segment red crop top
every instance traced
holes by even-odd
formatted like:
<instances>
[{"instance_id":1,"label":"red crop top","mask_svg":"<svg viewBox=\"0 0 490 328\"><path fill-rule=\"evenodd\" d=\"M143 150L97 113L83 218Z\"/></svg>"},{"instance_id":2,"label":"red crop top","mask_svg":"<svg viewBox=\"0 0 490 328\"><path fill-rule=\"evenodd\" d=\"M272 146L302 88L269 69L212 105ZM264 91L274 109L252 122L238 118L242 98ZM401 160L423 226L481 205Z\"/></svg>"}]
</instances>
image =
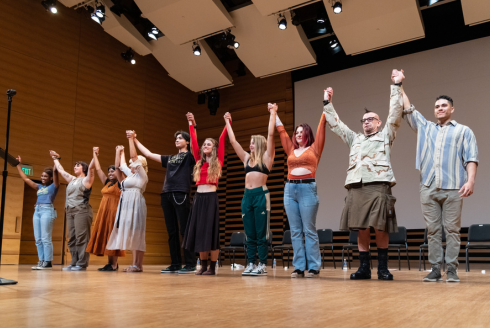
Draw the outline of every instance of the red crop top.
<instances>
[{"instance_id":1,"label":"red crop top","mask_svg":"<svg viewBox=\"0 0 490 328\"><path fill-rule=\"evenodd\" d=\"M288 167L288 179L302 179L315 178L315 174L319 163L324 146L325 140L325 129L326 121L325 114L322 114L320 122L316 133L315 142L312 143L309 148L304 151L300 156L296 156L294 152L294 146L283 125L277 126L277 129L280 134L281 143L288 157L287 161ZM291 171L296 168L304 168L310 170L311 174L299 176L292 175Z\"/></svg>"},{"instance_id":2,"label":"red crop top","mask_svg":"<svg viewBox=\"0 0 490 328\"><path fill-rule=\"evenodd\" d=\"M200 152L200 148L197 141L197 135L194 126L190 125L189 127L190 131L192 151L194 157L197 163L201 158ZM226 125L219 139L218 148L218 160L221 168L224 164L225 148L225 144L227 133L228 135ZM204 162L201 167L200 180L196 182L196 186L208 184L214 185L218 186L218 182L212 183L207 183L209 163L208 162Z\"/></svg>"}]
</instances>

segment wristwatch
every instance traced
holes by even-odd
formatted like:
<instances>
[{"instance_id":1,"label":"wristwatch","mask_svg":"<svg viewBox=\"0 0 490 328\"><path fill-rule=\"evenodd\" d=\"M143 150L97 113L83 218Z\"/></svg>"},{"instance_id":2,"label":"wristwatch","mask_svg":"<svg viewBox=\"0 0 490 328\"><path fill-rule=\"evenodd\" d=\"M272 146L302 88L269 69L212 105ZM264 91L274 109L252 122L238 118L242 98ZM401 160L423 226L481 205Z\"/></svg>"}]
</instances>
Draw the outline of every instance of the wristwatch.
<instances>
[{"instance_id":1,"label":"wristwatch","mask_svg":"<svg viewBox=\"0 0 490 328\"><path fill-rule=\"evenodd\" d=\"M329 100L324 100L323 103L324 106L328 105L330 102Z\"/></svg>"},{"instance_id":2,"label":"wristwatch","mask_svg":"<svg viewBox=\"0 0 490 328\"><path fill-rule=\"evenodd\" d=\"M402 86L402 82L398 82L400 83L394 83L394 85L398 86Z\"/></svg>"}]
</instances>

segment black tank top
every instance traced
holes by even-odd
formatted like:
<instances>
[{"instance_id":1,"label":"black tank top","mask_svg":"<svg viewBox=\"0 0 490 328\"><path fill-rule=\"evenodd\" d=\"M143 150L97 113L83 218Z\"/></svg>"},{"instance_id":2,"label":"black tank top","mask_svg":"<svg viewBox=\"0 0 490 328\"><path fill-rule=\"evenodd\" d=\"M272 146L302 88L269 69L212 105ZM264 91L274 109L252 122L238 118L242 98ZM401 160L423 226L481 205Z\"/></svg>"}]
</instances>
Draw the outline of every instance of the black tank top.
<instances>
[{"instance_id":1,"label":"black tank top","mask_svg":"<svg viewBox=\"0 0 490 328\"><path fill-rule=\"evenodd\" d=\"M253 167L252 168L249 164L249 159L245 167L245 175L246 175L250 172L257 172L262 173L268 175L270 174L270 172L266 165L262 164L262 170L259 169L258 165L256 165Z\"/></svg>"}]
</instances>

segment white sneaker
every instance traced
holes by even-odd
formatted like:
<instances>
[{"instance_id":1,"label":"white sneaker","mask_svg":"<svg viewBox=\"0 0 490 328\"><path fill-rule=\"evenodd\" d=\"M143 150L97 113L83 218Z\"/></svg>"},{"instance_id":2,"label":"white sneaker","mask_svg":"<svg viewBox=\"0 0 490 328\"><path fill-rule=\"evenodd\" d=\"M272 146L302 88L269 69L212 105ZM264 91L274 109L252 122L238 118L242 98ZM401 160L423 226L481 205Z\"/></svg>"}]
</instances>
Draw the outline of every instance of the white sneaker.
<instances>
[{"instance_id":1,"label":"white sneaker","mask_svg":"<svg viewBox=\"0 0 490 328\"><path fill-rule=\"evenodd\" d=\"M256 268L256 265L253 263L249 263L243 272L242 271L242 276L246 276L251 275L252 271Z\"/></svg>"},{"instance_id":2,"label":"white sneaker","mask_svg":"<svg viewBox=\"0 0 490 328\"><path fill-rule=\"evenodd\" d=\"M259 262L259 265L252 271L250 275L259 276L265 276L267 275L266 266L265 264Z\"/></svg>"},{"instance_id":3,"label":"white sneaker","mask_svg":"<svg viewBox=\"0 0 490 328\"><path fill-rule=\"evenodd\" d=\"M40 270L41 266L42 268L43 262L44 261L39 261L37 265L30 268L33 270Z\"/></svg>"}]
</instances>

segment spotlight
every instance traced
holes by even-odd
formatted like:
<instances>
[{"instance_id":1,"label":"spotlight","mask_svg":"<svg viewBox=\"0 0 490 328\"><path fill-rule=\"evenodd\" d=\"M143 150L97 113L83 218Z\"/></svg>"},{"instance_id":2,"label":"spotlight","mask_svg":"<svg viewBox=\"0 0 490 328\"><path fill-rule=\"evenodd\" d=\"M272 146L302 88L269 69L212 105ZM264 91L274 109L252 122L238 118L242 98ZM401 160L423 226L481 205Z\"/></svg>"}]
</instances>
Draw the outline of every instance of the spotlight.
<instances>
[{"instance_id":1,"label":"spotlight","mask_svg":"<svg viewBox=\"0 0 490 328\"><path fill-rule=\"evenodd\" d=\"M237 49L238 49L240 45L239 42L235 41L233 45L234 48Z\"/></svg>"},{"instance_id":2,"label":"spotlight","mask_svg":"<svg viewBox=\"0 0 490 328\"><path fill-rule=\"evenodd\" d=\"M45 0L41 2L41 3L45 9L50 11L54 14L58 13L57 12L56 4L56 0Z\"/></svg>"},{"instance_id":3,"label":"spotlight","mask_svg":"<svg viewBox=\"0 0 490 328\"><path fill-rule=\"evenodd\" d=\"M217 110L219 107L220 96L218 90L213 90L207 93L208 101L208 108L210 111L210 115L216 115L217 111Z\"/></svg>"},{"instance_id":4,"label":"spotlight","mask_svg":"<svg viewBox=\"0 0 490 328\"><path fill-rule=\"evenodd\" d=\"M201 49L197 42L194 42L193 47L193 51L194 55L199 56L201 55Z\"/></svg>"},{"instance_id":5,"label":"spotlight","mask_svg":"<svg viewBox=\"0 0 490 328\"><path fill-rule=\"evenodd\" d=\"M232 49L238 49L240 45L238 41L235 40L235 36L229 32L227 34L225 31L225 36L224 36L227 48Z\"/></svg>"},{"instance_id":6,"label":"spotlight","mask_svg":"<svg viewBox=\"0 0 490 328\"><path fill-rule=\"evenodd\" d=\"M335 14L338 14L342 12L342 5L341 1L336 1L332 7L333 7L333 10Z\"/></svg>"},{"instance_id":7,"label":"spotlight","mask_svg":"<svg viewBox=\"0 0 490 328\"><path fill-rule=\"evenodd\" d=\"M106 17L105 16L105 6L101 4L102 5L97 6L95 13L97 17L102 18Z\"/></svg>"},{"instance_id":8,"label":"spotlight","mask_svg":"<svg viewBox=\"0 0 490 328\"><path fill-rule=\"evenodd\" d=\"M102 25L103 21L105 21L105 16L101 17L97 16L96 12L91 14L91 19L98 23L98 24Z\"/></svg>"},{"instance_id":9,"label":"spotlight","mask_svg":"<svg viewBox=\"0 0 490 328\"><path fill-rule=\"evenodd\" d=\"M151 33L157 35L159 32L159 30L155 27L153 27L151 31Z\"/></svg>"},{"instance_id":10,"label":"spotlight","mask_svg":"<svg viewBox=\"0 0 490 328\"><path fill-rule=\"evenodd\" d=\"M320 24L324 24L326 20L325 15L321 12L319 12L317 16L317 23Z\"/></svg>"},{"instance_id":11,"label":"spotlight","mask_svg":"<svg viewBox=\"0 0 490 328\"><path fill-rule=\"evenodd\" d=\"M122 58L126 61L132 63L130 64L135 64L136 62L136 60L134 58L134 51L130 48L125 52L121 53Z\"/></svg>"},{"instance_id":12,"label":"spotlight","mask_svg":"<svg viewBox=\"0 0 490 328\"><path fill-rule=\"evenodd\" d=\"M338 46L338 42L335 38L333 41L332 39L329 43L330 47L332 48L336 48Z\"/></svg>"},{"instance_id":13,"label":"spotlight","mask_svg":"<svg viewBox=\"0 0 490 328\"><path fill-rule=\"evenodd\" d=\"M287 21L284 15L280 14L282 15L279 15L278 21L278 25L279 29L284 30L287 28Z\"/></svg>"}]
</instances>

